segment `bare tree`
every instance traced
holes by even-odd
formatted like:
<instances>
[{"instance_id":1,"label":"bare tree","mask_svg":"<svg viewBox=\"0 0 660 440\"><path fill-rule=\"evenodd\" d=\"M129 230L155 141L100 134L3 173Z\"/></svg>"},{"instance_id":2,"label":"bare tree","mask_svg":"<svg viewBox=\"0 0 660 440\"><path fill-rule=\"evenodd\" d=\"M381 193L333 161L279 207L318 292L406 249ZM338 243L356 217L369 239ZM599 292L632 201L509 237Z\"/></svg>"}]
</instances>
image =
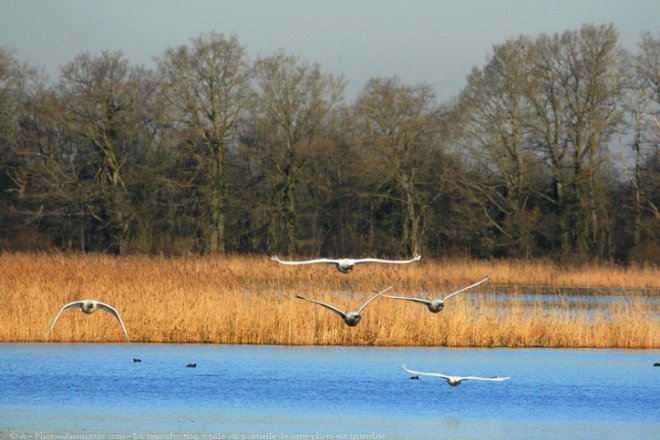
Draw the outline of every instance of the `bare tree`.
<instances>
[{"instance_id":1,"label":"bare tree","mask_svg":"<svg viewBox=\"0 0 660 440\"><path fill-rule=\"evenodd\" d=\"M657 226L660 219L660 209L658 167L660 163L660 95L660 38L655 38L649 33L643 33L639 48L639 52L633 59L631 76L634 80L626 104L632 130L634 134L631 145L633 152L633 169L629 176L632 189L633 207L633 224L632 241L629 245L633 252L639 253L641 249L650 249L649 253L656 252L651 244L656 242L660 231Z\"/></svg>"},{"instance_id":2,"label":"bare tree","mask_svg":"<svg viewBox=\"0 0 660 440\"><path fill-rule=\"evenodd\" d=\"M551 176L551 187L547 197L554 209L556 229L560 253L567 254L571 251L571 243L569 217L571 208L568 201L567 186L570 178L567 174L568 136L566 132L568 125L563 109L563 100L561 96L562 82L564 74L556 60L559 52L558 36L541 35L533 42L533 46L530 50L533 57L530 61L532 72L530 78L521 85L525 89L524 93L534 109L535 117L529 121L534 139L534 145L545 159Z\"/></svg>"},{"instance_id":3,"label":"bare tree","mask_svg":"<svg viewBox=\"0 0 660 440\"><path fill-rule=\"evenodd\" d=\"M535 167L534 156L530 148L530 121L534 115L534 109L525 96L523 87L531 70L528 61L530 44L527 38L519 38L495 47L493 56L483 69L475 68L468 77L466 87L462 92L457 109L461 135L457 143L465 151L469 153L481 177L477 179L472 176L464 176L460 180L468 189L467 194L473 194L476 203L482 205L482 216L486 222L486 227L481 229L481 235L492 230L494 235L486 234L484 239L492 241L492 245L514 255L530 257L534 248L533 235L535 214L527 206L532 190L532 176Z\"/></svg>"},{"instance_id":4,"label":"bare tree","mask_svg":"<svg viewBox=\"0 0 660 440\"><path fill-rule=\"evenodd\" d=\"M25 149L32 139L25 127L33 117L31 104L44 86L44 78L28 65L19 63L10 51L0 48L0 226L0 247L21 229L25 221L34 219L34 213L24 209L23 200L26 196L26 187L19 177L22 166L28 159L25 154Z\"/></svg>"},{"instance_id":5,"label":"bare tree","mask_svg":"<svg viewBox=\"0 0 660 440\"><path fill-rule=\"evenodd\" d=\"M566 253L572 249L582 253L591 252L601 255L609 233L607 225L602 181L605 162L608 157L607 145L622 123L622 110L619 104L626 88L622 65L625 61L625 54L617 43L618 36L613 26L599 26L585 25L578 31L567 31L560 35L538 37L534 45L533 74L525 85L528 97L536 112L534 123L538 145L547 159L553 178L551 198L557 209L561 249Z\"/></svg>"},{"instance_id":6,"label":"bare tree","mask_svg":"<svg viewBox=\"0 0 660 440\"><path fill-rule=\"evenodd\" d=\"M611 232L608 223L606 196L603 192L604 163L608 158L608 145L613 135L621 129L623 120L622 98L628 85L624 73L623 64L626 60L624 52L618 45L618 34L612 25L596 27L583 26L579 32L565 33L562 37L565 56L562 60L567 67L568 79L565 84L565 92L569 124L569 141L572 147L573 169L573 193L575 204L576 245L579 251L588 251L593 255L604 257Z\"/></svg>"},{"instance_id":7,"label":"bare tree","mask_svg":"<svg viewBox=\"0 0 660 440\"><path fill-rule=\"evenodd\" d=\"M115 253L122 253L127 250L134 214L126 179L142 150L149 147L149 141L143 134L146 106L143 86L146 79L146 72L139 68L132 68L119 52L104 52L98 57L85 52L63 67L60 80L50 98L45 99L45 124L51 127L51 134L64 141L41 146L39 154L44 160L63 165L59 167L51 165L55 171L40 175L43 190L56 187L57 175L80 181L80 194L87 193L89 199L78 202L96 222L95 241L101 245L101 249ZM82 191L83 182L91 182L90 191Z\"/></svg>"},{"instance_id":8,"label":"bare tree","mask_svg":"<svg viewBox=\"0 0 660 440\"><path fill-rule=\"evenodd\" d=\"M300 202L304 196L309 196L310 188L314 186L315 176L305 170L307 162L326 130L326 125L332 113L340 103L345 85L343 78L322 73L318 64L301 61L296 57L280 52L272 56L258 59L255 64L255 80L257 95L253 109L251 126L252 132L256 137L252 147L257 149L267 188L262 192L270 197L269 208L260 222L268 224L270 249L287 253L299 250L301 211Z\"/></svg>"},{"instance_id":9,"label":"bare tree","mask_svg":"<svg viewBox=\"0 0 660 440\"><path fill-rule=\"evenodd\" d=\"M656 128L656 136L660 130L660 35L654 37L650 32L644 32L639 47L639 53L636 57L635 62L635 67L640 81L639 86L644 93L644 102L650 115L650 117ZM655 137L653 141L657 143L659 138Z\"/></svg>"},{"instance_id":10,"label":"bare tree","mask_svg":"<svg viewBox=\"0 0 660 440\"><path fill-rule=\"evenodd\" d=\"M643 160L657 164L660 151L660 35L653 37L649 32L642 34L642 40L639 46L640 51L635 61L638 82L636 88L643 104L642 113L637 121L636 140L635 144L636 150L636 180L640 189L643 185L641 181L641 169L639 165L642 159L642 154L640 150L643 144L647 146L647 151ZM649 210L656 220L660 219L660 207L657 201L651 197L652 192L646 191L643 196L645 209ZM650 185L657 188L659 176L655 173L648 174L656 181ZM656 190L655 195L657 200L658 192Z\"/></svg>"},{"instance_id":11,"label":"bare tree","mask_svg":"<svg viewBox=\"0 0 660 440\"><path fill-rule=\"evenodd\" d=\"M412 86L403 85L398 78L381 79L377 78L369 81L360 94L355 105L355 112L362 130L361 139L372 158L374 165L370 172L378 173L373 182L379 182L376 191L382 195L386 195L399 203L402 209L402 243L399 251L403 253L423 253L424 235L426 231L425 221L430 203L429 193L423 190L427 182L423 170L429 161L437 128L436 122L437 110L434 93L429 85L423 84Z\"/></svg>"},{"instance_id":12,"label":"bare tree","mask_svg":"<svg viewBox=\"0 0 660 440\"><path fill-rule=\"evenodd\" d=\"M251 96L249 83L251 72L246 57L245 50L234 36L227 38L218 32L193 38L191 45L168 49L158 63L163 96L168 97L170 125L173 141L178 143L184 151L182 155L192 168L190 180L195 183L197 196L190 201L196 205L197 216L206 222L201 233L203 243L200 247L207 252L225 252L226 183L225 156L235 134L235 129Z\"/></svg>"}]
</instances>

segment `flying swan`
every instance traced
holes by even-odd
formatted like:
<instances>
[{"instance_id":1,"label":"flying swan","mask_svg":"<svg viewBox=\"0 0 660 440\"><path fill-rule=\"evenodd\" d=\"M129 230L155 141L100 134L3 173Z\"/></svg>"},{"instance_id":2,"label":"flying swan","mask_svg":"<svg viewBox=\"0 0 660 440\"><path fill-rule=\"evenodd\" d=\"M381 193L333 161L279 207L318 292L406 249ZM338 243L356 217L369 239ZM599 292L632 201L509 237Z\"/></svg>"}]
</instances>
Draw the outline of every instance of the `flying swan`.
<instances>
[{"instance_id":1,"label":"flying swan","mask_svg":"<svg viewBox=\"0 0 660 440\"><path fill-rule=\"evenodd\" d=\"M510 379L510 377L495 376L488 378L473 376L454 376L446 375L439 373L433 373L421 372L413 370L406 368L403 363L400 367L404 370L416 376L424 376L439 377L445 379L449 385L454 386L460 385L462 381L467 380L495 381L502 381Z\"/></svg>"},{"instance_id":2,"label":"flying swan","mask_svg":"<svg viewBox=\"0 0 660 440\"><path fill-rule=\"evenodd\" d=\"M489 279L489 276L487 276L477 282L452 293L441 299L429 300L421 298L409 297L398 296L384 295L384 296L395 299L400 300L406 300L415 302L425 304L431 312L436 313L440 312L444 307L444 302L451 297L455 295L478 285L481 284Z\"/></svg>"},{"instance_id":3,"label":"flying swan","mask_svg":"<svg viewBox=\"0 0 660 440\"><path fill-rule=\"evenodd\" d=\"M88 299L84 300L80 300L69 303L63 306L52 322L46 333L47 335L51 330L64 311L79 306L82 311L86 314L90 314L98 310L104 310L112 314L119 322L123 330L127 340L130 342L128 334L124 323L116 309L109 305L99 301Z\"/></svg>"},{"instance_id":4,"label":"flying swan","mask_svg":"<svg viewBox=\"0 0 660 440\"><path fill-rule=\"evenodd\" d=\"M342 259L331 259L325 258L297 261L286 261L280 260L275 254L270 259L281 264L290 265L321 264L334 264L338 271L345 274L350 273L356 264L373 263L396 264L406 264L418 261L421 259L421 255L417 254L414 258L407 260L389 260L373 258L355 259L344 258Z\"/></svg>"},{"instance_id":5,"label":"flying swan","mask_svg":"<svg viewBox=\"0 0 660 440\"><path fill-rule=\"evenodd\" d=\"M372 301L386 291L392 288L394 286L390 286L385 289L377 293L370 298L356 311L351 311L347 313L334 306L320 301L308 299L300 295L296 295L296 298L300 299L320 305L332 311L340 316L344 321L347 325L352 327L358 324L361 318L361 313L364 308Z\"/></svg>"}]
</instances>

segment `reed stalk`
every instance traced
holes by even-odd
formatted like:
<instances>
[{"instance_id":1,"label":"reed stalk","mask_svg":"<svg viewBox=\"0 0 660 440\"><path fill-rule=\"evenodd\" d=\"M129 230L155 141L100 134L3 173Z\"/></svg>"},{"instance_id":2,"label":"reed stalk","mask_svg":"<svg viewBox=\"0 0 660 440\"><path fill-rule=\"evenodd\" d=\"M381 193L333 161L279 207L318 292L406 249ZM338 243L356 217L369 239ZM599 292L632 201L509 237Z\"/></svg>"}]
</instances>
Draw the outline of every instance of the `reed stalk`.
<instances>
[{"instance_id":1,"label":"reed stalk","mask_svg":"<svg viewBox=\"0 0 660 440\"><path fill-rule=\"evenodd\" d=\"M0 342L123 342L124 336L113 316L101 311L88 316L76 309L65 312L49 335L44 333L63 304L79 299L92 298L111 304L121 313L133 342L313 345L443 346L462 347L570 347L660 349L660 317L657 307L647 297L660 297L660 269L653 267L587 266L566 269L546 261L423 260L411 265L358 265L350 275L341 274L331 266L280 266L265 256L191 256L179 257L137 256L117 257L95 254L26 254L0 253L0 294L4 300L0 312ZM374 292L394 284L392 291L399 295L439 297L473 282L489 273L490 281L473 289L470 295L460 294L448 300L443 311L433 315L423 305L380 297L367 307L357 327L347 327L338 316L321 307L295 298L295 293L330 303L345 310L356 308ZM625 296L625 300L589 309L571 306L567 300L531 303L520 300L520 294L541 291L560 296L569 288L593 294L605 293ZM484 294L497 291L511 292L504 303Z\"/></svg>"}]
</instances>

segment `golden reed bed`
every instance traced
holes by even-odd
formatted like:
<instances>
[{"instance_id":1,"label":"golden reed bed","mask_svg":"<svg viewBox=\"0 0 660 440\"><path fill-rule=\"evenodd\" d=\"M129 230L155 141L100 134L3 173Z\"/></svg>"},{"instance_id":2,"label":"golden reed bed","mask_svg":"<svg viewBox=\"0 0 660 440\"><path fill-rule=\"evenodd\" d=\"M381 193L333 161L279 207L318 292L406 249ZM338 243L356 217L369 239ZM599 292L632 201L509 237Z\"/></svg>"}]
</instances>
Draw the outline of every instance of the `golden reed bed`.
<instances>
[{"instance_id":1,"label":"golden reed bed","mask_svg":"<svg viewBox=\"0 0 660 440\"><path fill-rule=\"evenodd\" d=\"M55 315L66 302L90 297L111 304L121 313L133 342L191 342L245 344L509 347L581 347L660 348L660 318L657 308L640 299L641 295L660 295L660 269L653 267L584 266L570 270L545 262L455 260L426 260L408 265L360 265L349 275L340 274L333 266L282 266L270 261L267 256L194 256L170 258L145 256L115 257L102 255L22 254L0 253L0 341L5 342L120 342L125 340L120 326L111 315L102 311L87 316L77 309L65 312L49 336L44 334ZM435 298L477 280L490 273L490 280L472 291L478 294L506 288L514 292L506 302L460 294L449 300L442 312L433 315L422 305L380 297L365 309L361 323L351 329L338 316L321 307L294 298L295 293L326 301L346 310L355 308L374 292L395 283L392 293L409 296L431 291ZM521 286L555 286L623 288L631 300L590 310L575 309L564 300L550 308L539 302L529 305L516 297L530 288Z\"/></svg>"}]
</instances>

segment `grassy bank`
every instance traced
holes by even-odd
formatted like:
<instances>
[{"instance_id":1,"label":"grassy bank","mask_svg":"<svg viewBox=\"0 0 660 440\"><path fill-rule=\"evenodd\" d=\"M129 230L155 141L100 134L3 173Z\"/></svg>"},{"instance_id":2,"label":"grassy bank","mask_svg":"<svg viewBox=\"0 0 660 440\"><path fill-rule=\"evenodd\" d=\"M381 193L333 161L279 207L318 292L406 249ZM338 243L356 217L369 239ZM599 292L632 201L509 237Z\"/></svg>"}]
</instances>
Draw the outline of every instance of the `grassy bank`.
<instances>
[{"instance_id":1,"label":"grassy bank","mask_svg":"<svg viewBox=\"0 0 660 440\"><path fill-rule=\"evenodd\" d=\"M320 344L343 345L387 345L500 346L660 348L660 317L657 309L640 300L640 295L660 295L660 269L652 267L585 266L567 269L547 262L453 260L427 260L403 266L373 265L357 266L349 276L339 273L331 266L280 266L265 256L187 257L168 258L143 256L115 257L97 255L33 254L0 254L0 294L4 300L0 312L0 342L84 341L123 341L123 332L113 317L103 311L86 316L77 309L66 312L49 335L44 334L54 316L65 303L78 299L91 298L112 304L122 315L132 340L138 342L190 342L307 345ZM427 291L434 298L473 282L489 273L491 280L473 290L481 293L503 289L515 292L505 304L485 297L470 301L462 294L450 299L442 312L433 315L422 305L380 297L370 304L358 326L350 328L327 309L293 298L298 294L328 302L346 310L356 308L374 291L395 284L391 292L408 296L422 295ZM528 286L544 286L545 291L553 291L552 287L580 287L582 292L600 293L599 288L620 288L630 300L586 311L576 310L560 299L553 308L541 303L524 304L515 295L535 288Z\"/></svg>"}]
</instances>

